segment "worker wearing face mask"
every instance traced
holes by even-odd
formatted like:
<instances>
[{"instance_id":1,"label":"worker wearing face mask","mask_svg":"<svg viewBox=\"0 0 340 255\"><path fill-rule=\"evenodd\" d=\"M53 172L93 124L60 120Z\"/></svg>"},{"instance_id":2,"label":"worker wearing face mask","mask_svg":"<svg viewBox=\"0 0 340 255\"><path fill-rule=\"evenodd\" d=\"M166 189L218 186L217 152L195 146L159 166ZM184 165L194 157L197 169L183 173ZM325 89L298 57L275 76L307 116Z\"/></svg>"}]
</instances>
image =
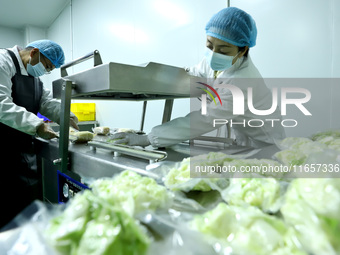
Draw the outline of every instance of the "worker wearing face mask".
<instances>
[{"instance_id":1,"label":"worker wearing face mask","mask_svg":"<svg viewBox=\"0 0 340 255\"><path fill-rule=\"evenodd\" d=\"M61 106L59 101L52 99L51 92L45 88L38 77L48 73L55 68L59 68L64 62L64 54L62 48L55 42L48 40L39 40L31 43L24 49L17 46L9 49L0 49L0 132L2 136L1 142L2 146L0 157L1 161L1 168L0 189L2 196L2 208L0 218L0 228L30 203L35 199L40 198L39 181L36 171L36 162L34 152L34 141L33 136L38 136L45 139L50 139L56 137L56 133L41 119L36 116L38 112L59 124ZM74 114L71 114L70 125L77 128L77 119Z\"/></svg>"},{"instance_id":2,"label":"worker wearing face mask","mask_svg":"<svg viewBox=\"0 0 340 255\"><path fill-rule=\"evenodd\" d=\"M248 88L252 88L253 96L252 96L254 108L258 110L267 110L271 108L272 104L272 93L266 86L262 77L258 70L254 65L249 55L249 48L256 45L257 30L255 22L251 16L242 10L234 7L229 7L222 10L213 16L207 24L206 28L207 42L206 40L207 52L201 63L191 68L187 68L188 73L194 76L209 78L214 81L212 87L217 83L221 83L233 85L242 90L245 99L247 99ZM165 147L200 136L222 126L220 125L213 126L214 119L232 120L237 124L232 126L232 130L236 140L237 144L255 147L257 148L273 144L275 139L281 139L285 137L283 126L276 124L280 122L281 118L279 108L269 116L259 116L252 113L248 108L247 100L244 102L244 115L233 115L233 96L230 90L226 88L217 88L216 90L220 96L222 104L207 103L207 115L202 115L201 111L193 111L186 116L172 120L164 124L154 127L148 135L140 135L121 133L116 134L114 138L122 138L115 143L126 143L130 145L137 145L146 146L150 144L156 147ZM248 120L259 119L263 120L264 125L261 127L254 127L258 122L252 127L248 126ZM276 126L271 122L266 122L265 119L275 119Z\"/></svg>"}]
</instances>

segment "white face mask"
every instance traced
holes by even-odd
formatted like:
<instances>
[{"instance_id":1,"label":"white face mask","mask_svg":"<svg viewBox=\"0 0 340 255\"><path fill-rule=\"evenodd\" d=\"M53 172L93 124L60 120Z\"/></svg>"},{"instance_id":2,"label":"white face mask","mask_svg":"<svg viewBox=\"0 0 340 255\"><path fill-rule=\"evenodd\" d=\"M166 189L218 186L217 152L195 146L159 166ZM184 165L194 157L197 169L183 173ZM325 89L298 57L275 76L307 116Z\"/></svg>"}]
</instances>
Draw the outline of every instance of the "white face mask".
<instances>
[{"instance_id":1,"label":"white face mask","mask_svg":"<svg viewBox=\"0 0 340 255\"><path fill-rule=\"evenodd\" d=\"M27 65L27 72L31 75L35 77L38 77L43 75L47 72L44 66L40 61L40 53L39 56L39 62L35 65L33 66L30 64L31 60L31 56L29 62Z\"/></svg>"},{"instance_id":2,"label":"white face mask","mask_svg":"<svg viewBox=\"0 0 340 255\"><path fill-rule=\"evenodd\" d=\"M230 56L214 52L213 51L209 49L207 52L206 58L212 69L216 71L223 71L230 68L232 65L233 60L238 56L240 52L238 52L236 56Z\"/></svg>"}]
</instances>

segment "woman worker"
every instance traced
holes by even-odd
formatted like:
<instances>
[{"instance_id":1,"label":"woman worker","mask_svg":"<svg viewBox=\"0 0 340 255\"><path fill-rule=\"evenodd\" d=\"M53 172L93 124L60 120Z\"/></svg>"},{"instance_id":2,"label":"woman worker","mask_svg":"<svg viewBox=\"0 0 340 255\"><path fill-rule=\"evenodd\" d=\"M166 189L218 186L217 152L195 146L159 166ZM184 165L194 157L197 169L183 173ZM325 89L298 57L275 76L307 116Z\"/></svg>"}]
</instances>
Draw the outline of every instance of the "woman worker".
<instances>
[{"instance_id":1,"label":"woman worker","mask_svg":"<svg viewBox=\"0 0 340 255\"><path fill-rule=\"evenodd\" d=\"M258 110L266 110L271 109L272 103L272 93L266 86L261 75L253 63L249 55L249 48L255 46L257 33L256 25L251 16L242 10L234 7L230 7L221 10L210 19L205 28L207 37L206 45L208 50L207 54L199 64L191 68L187 68L188 73L194 76L216 79L214 83L221 83L233 85L242 90L245 99L247 99L248 87L252 88L253 94L252 96L254 108ZM244 115L233 115L233 97L231 91L225 88L217 88L216 90L221 98L222 104L207 103L207 115L202 115L200 111L193 111L186 116L174 119L168 122L153 128L149 134L145 135L140 135L124 133L119 133L115 134L115 138L121 138L115 143L125 143L129 145L137 145L144 146L151 145L155 147L167 147L202 135L220 127L213 125L214 119L232 119L238 125L233 125L232 130L235 136L237 144L251 146L257 148L265 146L274 143L274 139L282 139L285 135L283 127L279 124L281 119L278 108L269 116L259 116L252 113L248 108L247 100L244 104ZM264 125L255 127L246 125L249 120L257 120L259 119L263 120ZM276 119L275 126L273 121L266 122L265 119Z\"/></svg>"}]
</instances>

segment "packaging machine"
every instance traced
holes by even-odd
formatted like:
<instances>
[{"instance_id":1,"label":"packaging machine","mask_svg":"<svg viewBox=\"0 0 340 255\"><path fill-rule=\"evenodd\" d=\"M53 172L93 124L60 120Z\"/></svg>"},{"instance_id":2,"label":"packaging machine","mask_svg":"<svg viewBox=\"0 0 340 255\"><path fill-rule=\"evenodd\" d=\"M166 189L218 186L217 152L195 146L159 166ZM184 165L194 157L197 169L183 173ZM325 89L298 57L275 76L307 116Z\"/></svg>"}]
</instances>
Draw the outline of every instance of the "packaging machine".
<instances>
[{"instance_id":1,"label":"packaging machine","mask_svg":"<svg viewBox=\"0 0 340 255\"><path fill-rule=\"evenodd\" d=\"M148 164L160 161L180 161L184 158L213 151L220 151L231 154L250 149L238 146L228 146L223 148L213 147L193 147L188 144L181 144L168 148L155 149L150 147L145 148L116 145L94 140L85 144L74 144L69 141L70 100L85 98L90 99L123 100L127 102L132 101L143 101L143 107L140 130L143 130L147 101L152 100L165 100L162 123L170 121L172 109L174 99L195 97L201 95L198 89L196 95L190 87L190 75L182 68L175 67L151 62L140 66L129 65L110 62L103 65L99 52L96 50L61 67L61 78L53 82L53 97L61 99L62 108L60 122L60 137L51 141L38 140L37 152L40 159L43 177L43 193L44 199L53 203L66 201L75 193L85 188L88 181L92 178L110 177L126 169L133 170L150 177L158 178L146 170ZM94 67L69 76L66 69L91 58L94 58Z\"/></svg>"}]
</instances>

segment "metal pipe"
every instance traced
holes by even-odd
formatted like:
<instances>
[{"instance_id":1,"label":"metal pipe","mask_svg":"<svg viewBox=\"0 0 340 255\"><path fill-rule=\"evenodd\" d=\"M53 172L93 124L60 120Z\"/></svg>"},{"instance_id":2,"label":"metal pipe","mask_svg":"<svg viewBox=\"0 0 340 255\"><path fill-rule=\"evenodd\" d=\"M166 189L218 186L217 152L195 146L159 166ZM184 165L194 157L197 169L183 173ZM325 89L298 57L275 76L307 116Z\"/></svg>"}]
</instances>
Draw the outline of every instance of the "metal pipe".
<instances>
[{"instance_id":1,"label":"metal pipe","mask_svg":"<svg viewBox=\"0 0 340 255\"><path fill-rule=\"evenodd\" d=\"M61 169L59 170L64 173L67 171L68 158L69 132L70 112L71 98L72 88L73 86L72 81L66 80L63 85L62 87L61 104L60 125L59 146L59 152L60 160L56 160L60 162Z\"/></svg>"},{"instance_id":2,"label":"metal pipe","mask_svg":"<svg viewBox=\"0 0 340 255\"><path fill-rule=\"evenodd\" d=\"M94 50L94 51L87 54L82 57L76 59L72 61L61 66L61 77L64 77L68 75L66 69L70 67L83 62L91 58L94 58L94 66L96 66L102 64L102 61L98 50Z\"/></svg>"},{"instance_id":3,"label":"metal pipe","mask_svg":"<svg viewBox=\"0 0 340 255\"><path fill-rule=\"evenodd\" d=\"M168 99L166 100L165 101L164 109L163 113L162 124L167 122L170 121L171 117L172 111L174 100L172 99Z\"/></svg>"},{"instance_id":4,"label":"metal pipe","mask_svg":"<svg viewBox=\"0 0 340 255\"><path fill-rule=\"evenodd\" d=\"M142 115L141 120L140 131L138 132L143 133L145 118L146 113L147 101L144 101L143 104Z\"/></svg>"},{"instance_id":5,"label":"metal pipe","mask_svg":"<svg viewBox=\"0 0 340 255\"><path fill-rule=\"evenodd\" d=\"M122 145L118 145L101 142L93 141L89 141L88 144L90 146L106 149L112 151L131 156L138 158L146 159L148 160L152 160L156 162L163 160L167 158L167 153L163 151L153 151L140 148L132 148L128 146Z\"/></svg>"}]
</instances>

